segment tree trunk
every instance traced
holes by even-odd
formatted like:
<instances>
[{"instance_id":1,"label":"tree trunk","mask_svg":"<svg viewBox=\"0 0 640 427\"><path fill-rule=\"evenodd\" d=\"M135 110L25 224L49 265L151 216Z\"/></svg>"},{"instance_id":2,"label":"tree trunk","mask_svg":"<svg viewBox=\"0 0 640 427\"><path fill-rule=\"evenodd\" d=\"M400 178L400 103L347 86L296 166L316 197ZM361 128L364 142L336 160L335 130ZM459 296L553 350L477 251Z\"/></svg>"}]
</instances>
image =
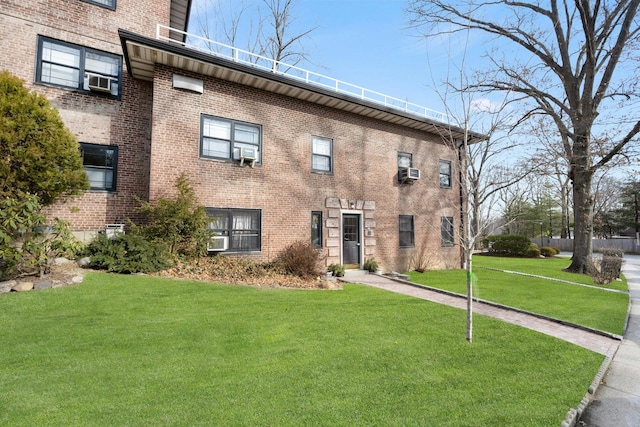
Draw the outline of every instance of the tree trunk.
<instances>
[{"instance_id":1,"label":"tree trunk","mask_svg":"<svg viewBox=\"0 0 640 427\"><path fill-rule=\"evenodd\" d=\"M594 202L591 193L592 178L593 174L586 166L574 164L573 173L574 229L574 233L573 256L571 265L567 269L567 271L576 273L587 274L591 261L593 242L593 210Z\"/></svg>"},{"instance_id":2,"label":"tree trunk","mask_svg":"<svg viewBox=\"0 0 640 427\"><path fill-rule=\"evenodd\" d=\"M469 248L465 249L466 255L466 273L467 281L466 285L467 291L467 320L466 335L466 339L468 343L472 343L473 331L473 295L472 272L472 250Z\"/></svg>"},{"instance_id":3,"label":"tree trunk","mask_svg":"<svg viewBox=\"0 0 640 427\"><path fill-rule=\"evenodd\" d=\"M562 221L561 238L570 238L570 234L569 227L570 229L569 220L569 191L567 187L563 186L561 189L561 199L562 207L561 205L562 215Z\"/></svg>"}]
</instances>

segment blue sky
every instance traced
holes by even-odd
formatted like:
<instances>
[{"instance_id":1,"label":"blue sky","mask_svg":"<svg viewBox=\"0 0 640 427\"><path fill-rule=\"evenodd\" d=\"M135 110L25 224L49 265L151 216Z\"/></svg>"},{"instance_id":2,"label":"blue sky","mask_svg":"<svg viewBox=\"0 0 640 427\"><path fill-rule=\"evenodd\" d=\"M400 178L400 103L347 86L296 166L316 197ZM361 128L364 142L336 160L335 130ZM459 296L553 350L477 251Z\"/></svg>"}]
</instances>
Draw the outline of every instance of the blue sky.
<instances>
[{"instance_id":1,"label":"blue sky","mask_svg":"<svg viewBox=\"0 0 640 427\"><path fill-rule=\"evenodd\" d=\"M407 28L408 19L404 11L406 0L299 0L294 11L295 20L291 28L292 35L310 28L317 27L303 43L310 62L303 64L303 68L343 81L439 111L446 111L439 97L434 91L433 87L441 87L441 83L447 74L447 67L461 58L449 54L451 49L444 50L433 41L419 36L416 30ZM192 19L198 12L197 2L211 2L216 0L194 0ZM188 31L197 32L198 27L192 20ZM230 0L219 0L225 5Z\"/></svg>"}]
</instances>

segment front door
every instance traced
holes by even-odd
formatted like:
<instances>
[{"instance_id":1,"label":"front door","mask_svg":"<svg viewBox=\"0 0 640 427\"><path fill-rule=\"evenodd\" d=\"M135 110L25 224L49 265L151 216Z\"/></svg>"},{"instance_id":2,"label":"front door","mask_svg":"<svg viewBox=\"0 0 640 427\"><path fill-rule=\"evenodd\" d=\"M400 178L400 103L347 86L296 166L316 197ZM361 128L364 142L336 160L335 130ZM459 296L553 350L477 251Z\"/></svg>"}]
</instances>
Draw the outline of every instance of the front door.
<instances>
[{"instance_id":1,"label":"front door","mask_svg":"<svg viewBox=\"0 0 640 427\"><path fill-rule=\"evenodd\" d=\"M359 268L360 264L360 248L361 244L360 227L360 216L356 214L343 214L343 263L348 268Z\"/></svg>"}]
</instances>

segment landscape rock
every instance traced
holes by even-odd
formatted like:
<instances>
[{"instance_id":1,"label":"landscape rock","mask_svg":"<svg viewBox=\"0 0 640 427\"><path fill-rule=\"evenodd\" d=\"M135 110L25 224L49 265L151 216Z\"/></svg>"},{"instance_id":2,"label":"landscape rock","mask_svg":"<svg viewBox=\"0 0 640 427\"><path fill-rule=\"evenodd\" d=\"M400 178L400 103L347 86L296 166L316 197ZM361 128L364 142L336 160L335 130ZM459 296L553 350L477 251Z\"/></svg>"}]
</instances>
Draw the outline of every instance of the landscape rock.
<instances>
[{"instance_id":1,"label":"landscape rock","mask_svg":"<svg viewBox=\"0 0 640 427\"><path fill-rule=\"evenodd\" d=\"M81 275L76 275L71 278L71 283L75 284L82 283L83 281L83 276Z\"/></svg>"},{"instance_id":2,"label":"landscape rock","mask_svg":"<svg viewBox=\"0 0 640 427\"><path fill-rule=\"evenodd\" d=\"M33 289L33 283L24 281L26 282L20 282L15 285L11 288L12 291L19 292L28 291Z\"/></svg>"},{"instance_id":3,"label":"landscape rock","mask_svg":"<svg viewBox=\"0 0 640 427\"><path fill-rule=\"evenodd\" d=\"M62 265L71 263L72 261L66 258L62 257L60 257L52 259L50 263L53 265Z\"/></svg>"},{"instance_id":4,"label":"landscape rock","mask_svg":"<svg viewBox=\"0 0 640 427\"><path fill-rule=\"evenodd\" d=\"M84 267L88 266L91 260L90 257L84 257L78 260L77 259L77 263L80 267Z\"/></svg>"},{"instance_id":5,"label":"landscape rock","mask_svg":"<svg viewBox=\"0 0 640 427\"><path fill-rule=\"evenodd\" d=\"M6 293L10 292L12 287L16 285L18 283L14 280L8 280L10 281L6 281L0 282L0 293Z\"/></svg>"},{"instance_id":6,"label":"landscape rock","mask_svg":"<svg viewBox=\"0 0 640 427\"><path fill-rule=\"evenodd\" d=\"M40 281L35 283L33 287L34 290L40 290L52 288L54 285L53 281L45 279L45 280Z\"/></svg>"}]
</instances>

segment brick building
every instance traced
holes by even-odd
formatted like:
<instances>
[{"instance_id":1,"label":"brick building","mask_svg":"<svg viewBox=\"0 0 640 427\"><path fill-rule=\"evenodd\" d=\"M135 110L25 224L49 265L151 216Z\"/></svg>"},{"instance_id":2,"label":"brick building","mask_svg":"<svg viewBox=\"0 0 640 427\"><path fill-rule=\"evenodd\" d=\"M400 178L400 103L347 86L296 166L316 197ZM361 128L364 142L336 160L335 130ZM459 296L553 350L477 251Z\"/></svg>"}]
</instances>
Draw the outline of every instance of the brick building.
<instances>
[{"instance_id":1,"label":"brick building","mask_svg":"<svg viewBox=\"0 0 640 427\"><path fill-rule=\"evenodd\" d=\"M59 110L65 123L78 138L92 191L52 208L48 213L71 221L74 229L89 234L134 217L135 197L149 201L172 195L177 177L184 171L210 216L216 236L210 249L268 260L294 240L310 240L327 255L327 262L361 266L366 259L374 256L385 269L405 270L412 256L422 252L433 267L460 266L460 250L455 244L460 226L460 194L456 170L458 151L445 142L462 138L464 133L443 123L387 105L387 101L358 96L315 81L301 70L280 71L277 65L243 61L237 49L227 55L206 53L192 47L184 33L191 1L150 0L133 2L110 0L3 1L0 13L0 37L12 46L0 60L0 66L23 78L29 87L45 94ZM470 143L483 137L472 133Z\"/></svg>"}]
</instances>

